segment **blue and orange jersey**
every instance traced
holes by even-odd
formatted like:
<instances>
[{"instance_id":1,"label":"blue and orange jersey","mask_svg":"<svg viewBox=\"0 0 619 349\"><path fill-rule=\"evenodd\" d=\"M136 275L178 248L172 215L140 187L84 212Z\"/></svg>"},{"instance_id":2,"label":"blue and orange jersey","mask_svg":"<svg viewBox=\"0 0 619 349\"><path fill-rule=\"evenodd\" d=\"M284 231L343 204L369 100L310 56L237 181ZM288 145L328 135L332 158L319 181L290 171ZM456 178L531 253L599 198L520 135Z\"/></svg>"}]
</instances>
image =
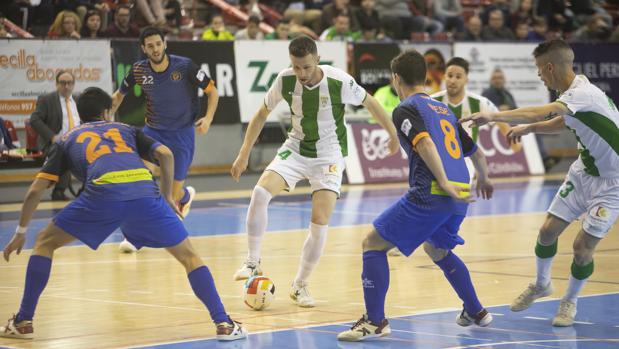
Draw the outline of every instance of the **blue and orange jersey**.
<instances>
[{"instance_id":1,"label":"blue and orange jersey","mask_svg":"<svg viewBox=\"0 0 619 349\"><path fill-rule=\"evenodd\" d=\"M200 106L198 98L198 87L208 92L215 87L213 82L205 71L200 69L190 58L173 55L169 55L169 64L166 70L162 72L155 72L147 59L134 63L119 89L123 95L127 94L135 84L139 85L145 95L146 107L146 124L152 128L164 130L176 130L191 126L200 112Z\"/></svg>"},{"instance_id":2,"label":"blue and orange jersey","mask_svg":"<svg viewBox=\"0 0 619 349\"><path fill-rule=\"evenodd\" d=\"M438 185L436 179L421 157L415 150L416 144L425 137L430 137L435 144L448 180L464 187L469 187L470 176L463 158L474 153L478 148L458 122L455 116L446 105L433 99L425 94L421 93L412 95L400 103L393 113L393 120L398 131L398 135L401 145L408 155L410 168L409 179L410 188L408 196L411 201L421 207L445 211L450 211L456 214L466 214L467 203L458 202L447 195Z\"/></svg>"},{"instance_id":3,"label":"blue and orange jersey","mask_svg":"<svg viewBox=\"0 0 619 349\"><path fill-rule=\"evenodd\" d=\"M140 130L125 124L114 122L100 121L83 124L67 133L57 142L53 146L47 159L37 177L58 182L59 176L69 171L85 185L82 195L104 201L125 201L148 197L159 197L160 193L151 173L145 166L142 159L155 162L152 156L154 149L161 144L148 137Z\"/></svg>"}]
</instances>

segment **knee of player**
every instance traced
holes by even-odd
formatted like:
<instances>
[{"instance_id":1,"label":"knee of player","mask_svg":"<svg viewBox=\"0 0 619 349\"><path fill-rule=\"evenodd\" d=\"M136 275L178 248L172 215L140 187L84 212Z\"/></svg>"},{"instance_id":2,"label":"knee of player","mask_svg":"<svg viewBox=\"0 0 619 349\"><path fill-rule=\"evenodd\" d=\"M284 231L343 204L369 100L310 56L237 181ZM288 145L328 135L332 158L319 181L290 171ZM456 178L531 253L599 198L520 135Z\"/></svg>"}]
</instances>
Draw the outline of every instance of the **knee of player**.
<instances>
[{"instance_id":1,"label":"knee of player","mask_svg":"<svg viewBox=\"0 0 619 349\"><path fill-rule=\"evenodd\" d=\"M577 264L581 265L588 263L592 259L593 253L593 249L588 247L585 240L578 238L574 240L573 246L574 258Z\"/></svg>"},{"instance_id":2,"label":"knee of player","mask_svg":"<svg viewBox=\"0 0 619 349\"><path fill-rule=\"evenodd\" d=\"M272 194L265 188L259 185L256 185L253 190L251 198L251 204L256 205L268 205L268 204L272 198Z\"/></svg>"},{"instance_id":3,"label":"knee of player","mask_svg":"<svg viewBox=\"0 0 619 349\"><path fill-rule=\"evenodd\" d=\"M449 252L449 250L442 249L436 248L429 243L428 242L424 242L423 247L424 250L427 255L431 258L433 262L437 262L445 258Z\"/></svg>"}]
</instances>

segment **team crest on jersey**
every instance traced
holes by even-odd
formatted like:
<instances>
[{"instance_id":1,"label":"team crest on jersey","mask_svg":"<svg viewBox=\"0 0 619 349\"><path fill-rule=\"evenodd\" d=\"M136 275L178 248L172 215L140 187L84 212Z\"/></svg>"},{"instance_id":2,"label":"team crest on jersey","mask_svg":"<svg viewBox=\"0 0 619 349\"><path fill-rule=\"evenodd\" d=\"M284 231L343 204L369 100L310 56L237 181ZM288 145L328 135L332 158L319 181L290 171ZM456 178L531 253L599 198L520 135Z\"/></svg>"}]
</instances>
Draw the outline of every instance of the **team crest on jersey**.
<instances>
[{"instance_id":1,"label":"team crest on jersey","mask_svg":"<svg viewBox=\"0 0 619 349\"><path fill-rule=\"evenodd\" d=\"M330 164L328 170L329 172L330 173L337 173L337 165L333 164L331 166Z\"/></svg>"},{"instance_id":2,"label":"team crest on jersey","mask_svg":"<svg viewBox=\"0 0 619 349\"><path fill-rule=\"evenodd\" d=\"M400 127L402 132L406 135L409 136L410 130L412 129L412 125L410 121L411 120L405 119Z\"/></svg>"},{"instance_id":3,"label":"team crest on jersey","mask_svg":"<svg viewBox=\"0 0 619 349\"><path fill-rule=\"evenodd\" d=\"M321 108L326 108L328 106L329 98L328 96L320 96L320 100Z\"/></svg>"},{"instance_id":4,"label":"team crest on jersey","mask_svg":"<svg viewBox=\"0 0 619 349\"><path fill-rule=\"evenodd\" d=\"M608 213L607 209L601 206L596 207L595 216L604 219L608 218Z\"/></svg>"},{"instance_id":5,"label":"team crest on jersey","mask_svg":"<svg viewBox=\"0 0 619 349\"><path fill-rule=\"evenodd\" d=\"M181 80L182 76L182 74L178 71L173 71L171 74L171 80L173 81L177 81Z\"/></svg>"}]
</instances>

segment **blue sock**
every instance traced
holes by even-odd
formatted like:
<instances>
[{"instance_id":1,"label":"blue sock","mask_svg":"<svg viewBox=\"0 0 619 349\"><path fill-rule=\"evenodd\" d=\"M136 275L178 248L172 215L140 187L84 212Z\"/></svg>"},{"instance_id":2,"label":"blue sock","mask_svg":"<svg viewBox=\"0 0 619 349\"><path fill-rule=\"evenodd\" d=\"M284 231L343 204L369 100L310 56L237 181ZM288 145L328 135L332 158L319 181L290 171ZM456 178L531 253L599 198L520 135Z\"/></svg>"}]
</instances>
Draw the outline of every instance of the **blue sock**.
<instances>
[{"instance_id":1,"label":"blue sock","mask_svg":"<svg viewBox=\"0 0 619 349\"><path fill-rule=\"evenodd\" d=\"M180 204L183 205L187 203L189 201L190 197L189 190L188 192L187 187L183 187L184 192L183 196L180 200Z\"/></svg>"},{"instance_id":2,"label":"blue sock","mask_svg":"<svg viewBox=\"0 0 619 349\"><path fill-rule=\"evenodd\" d=\"M370 321L376 324L380 324L385 317L384 310L385 300L389 285L389 269L386 251L367 251L363 253L363 263L362 282L367 315Z\"/></svg>"},{"instance_id":3,"label":"blue sock","mask_svg":"<svg viewBox=\"0 0 619 349\"><path fill-rule=\"evenodd\" d=\"M23 320L32 320L39 299L48 281L51 269L52 260L47 257L35 255L32 255L29 260L26 273L25 287L20 308L16 318L16 322L19 322Z\"/></svg>"},{"instance_id":4,"label":"blue sock","mask_svg":"<svg viewBox=\"0 0 619 349\"><path fill-rule=\"evenodd\" d=\"M469 315L473 316L480 312L483 308L478 299L467 268L463 261L450 250L446 257L434 264L438 265L443 271L445 276L464 304L464 308Z\"/></svg>"},{"instance_id":5,"label":"blue sock","mask_svg":"<svg viewBox=\"0 0 619 349\"><path fill-rule=\"evenodd\" d=\"M211 317L215 323L229 322L229 317L226 312L217 292L214 281L210 272L206 266L202 266L195 269L188 274L188 279L195 294L205 305L209 311Z\"/></svg>"}]
</instances>

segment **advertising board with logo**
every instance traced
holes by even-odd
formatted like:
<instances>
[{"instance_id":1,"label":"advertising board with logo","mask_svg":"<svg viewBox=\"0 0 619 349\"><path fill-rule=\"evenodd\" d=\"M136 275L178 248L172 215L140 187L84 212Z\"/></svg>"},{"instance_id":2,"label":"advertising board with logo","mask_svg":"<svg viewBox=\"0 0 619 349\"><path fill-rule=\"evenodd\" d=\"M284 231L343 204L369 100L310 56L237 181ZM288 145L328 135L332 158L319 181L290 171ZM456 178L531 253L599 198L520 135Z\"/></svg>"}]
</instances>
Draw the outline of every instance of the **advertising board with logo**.
<instances>
[{"instance_id":1,"label":"advertising board with logo","mask_svg":"<svg viewBox=\"0 0 619 349\"><path fill-rule=\"evenodd\" d=\"M23 123L35 109L38 96L55 91L55 75L60 70L71 70L75 77L76 82L74 92L78 93L87 87L94 86L101 88L109 93L112 93L111 64L109 55L110 49L110 41L72 40L6 40L0 39L0 98L0 115L9 120L13 121L16 127L23 127Z\"/></svg>"},{"instance_id":2,"label":"advertising board with logo","mask_svg":"<svg viewBox=\"0 0 619 349\"><path fill-rule=\"evenodd\" d=\"M245 123L249 122L255 112L264 102L264 96L280 71L290 66L290 60L288 50L288 42L282 41L243 41L234 41L235 49L235 58L238 80L241 121ZM321 59L321 64L328 64L346 71L346 42L317 42L319 55ZM283 100L274 111L270 113L268 121L273 122L278 122L290 116L290 110Z\"/></svg>"}]
</instances>

